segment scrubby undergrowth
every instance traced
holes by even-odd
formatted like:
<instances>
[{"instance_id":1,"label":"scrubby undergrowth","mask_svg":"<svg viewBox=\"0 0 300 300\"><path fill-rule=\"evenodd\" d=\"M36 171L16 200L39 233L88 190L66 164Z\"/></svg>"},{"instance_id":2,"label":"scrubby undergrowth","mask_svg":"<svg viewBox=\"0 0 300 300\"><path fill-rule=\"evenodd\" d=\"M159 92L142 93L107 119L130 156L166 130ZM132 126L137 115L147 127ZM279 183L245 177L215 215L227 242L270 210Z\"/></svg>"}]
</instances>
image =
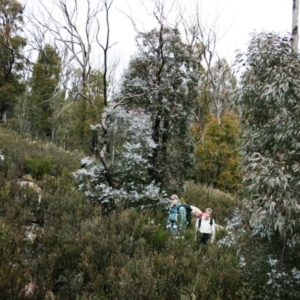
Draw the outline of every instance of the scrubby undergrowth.
<instances>
[{"instance_id":1,"label":"scrubby undergrowth","mask_svg":"<svg viewBox=\"0 0 300 300\"><path fill-rule=\"evenodd\" d=\"M260 284L254 281L257 264L251 263L252 254L241 259L241 251L247 247L252 247L244 233L240 236L241 245L233 242L226 244L225 231L217 235L224 242L199 248L196 241L193 228L187 229L183 239L175 240L170 237L165 229L166 211L140 211L132 209L114 212L108 216L102 216L100 206L90 204L74 187L72 172L79 168L81 153L64 151L51 145L32 141L9 131L0 129L0 144L5 160L0 162L0 299L158 299L262 299L259 291L254 286L262 287L266 278L260 277ZM181 195L183 200L202 209L208 206L213 208L218 223L225 226L225 219L229 217L238 203L236 199L229 195L188 183L185 192ZM42 189L40 204L38 193L28 188L20 188L17 183L20 179L29 180ZM245 263L249 264L249 269L245 268ZM41 170L35 174L33 170ZM247 277L252 279L247 283Z\"/></svg>"}]
</instances>

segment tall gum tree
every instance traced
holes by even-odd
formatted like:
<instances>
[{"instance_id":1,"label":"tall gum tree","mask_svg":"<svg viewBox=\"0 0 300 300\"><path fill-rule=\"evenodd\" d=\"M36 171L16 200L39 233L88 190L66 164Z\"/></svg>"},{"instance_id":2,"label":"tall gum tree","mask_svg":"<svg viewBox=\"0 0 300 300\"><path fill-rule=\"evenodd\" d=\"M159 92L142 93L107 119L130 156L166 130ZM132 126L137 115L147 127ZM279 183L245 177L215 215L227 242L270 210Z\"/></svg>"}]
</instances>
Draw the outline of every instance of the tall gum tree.
<instances>
[{"instance_id":1,"label":"tall gum tree","mask_svg":"<svg viewBox=\"0 0 300 300\"><path fill-rule=\"evenodd\" d=\"M299 230L300 205L299 201L300 159L299 153L300 145L299 133L300 93L300 64L298 56L290 45L290 37L282 37L269 33L261 33L253 37L245 56L239 54L238 59L244 70L241 77L241 86L240 91L237 95L237 102L243 109L242 121L245 129L242 139L242 147L243 165L245 174L246 196L247 202L251 208L256 225L255 229L266 235L279 233L283 241L293 240L293 234ZM264 219L260 219L263 213Z\"/></svg>"},{"instance_id":2,"label":"tall gum tree","mask_svg":"<svg viewBox=\"0 0 300 300\"><path fill-rule=\"evenodd\" d=\"M33 40L33 44L39 44L40 36L42 31L44 38L53 41L62 59L62 74L60 82L62 87L66 92L68 103L62 107L60 116L67 114L67 110L71 110L70 115L78 109L78 100L83 109L77 120L73 120L78 124L81 120L85 120L80 129L82 129L81 144L88 140L88 144L80 148L92 150L95 155L99 156L100 151L96 144L92 132L89 137L86 134L86 127L91 115L98 116L103 107L108 105L109 89L113 80L112 66L112 62L109 58L109 52L113 44L110 43L110 10L113 4L113 0L103 0L99 1L85 0L77 0L73 1L67 0L43 0L35 1L29 1L31 4L31 9L28 17L32 22L35 39ZM101 88L101 102L95 92L95 81ZM94 79L93 70L99 70L100 78ZM74 87L73 83L75 79L80 86ZM61 132L67 139L67 134L61 130ZM73 134L73 141L78 144ZM85 110L89 115L83 116ZM76 107L71 108L73 102ZM100 86L99 80L103 80ZM80 73L80 79L77 78Z\"/></svg>"},{"instance_id":3,"label":"tall gum tree","mask_svg":"<svg viewBox=\"0 0 300 300\"><path fill-rule=\"evenodd\" d=\"M194 63L192 52L190 48L182 42L180 34L178 29L164 26L163 22L159 22L159 28L145 33L140 33L137 38L138 51L131 61L128 69L120 92L127 95L132 95L128 107L141 107L151 116L153 140L157 145L149 159L151 167L148 171L155 183L160 184L162 189L179 190L191 165L191 154L192 148L188 133L189 125L191 121L193 100L197 94L197 79L198 65ZM134 96L144 94L143 98Z\"/></svg>"},{"instance_id":4,"label":"tall gum tree","mask_svg":"<svg viewBox=\"0 0 300 300\"><path fill-rule=\"evenodd\" d=\"M300 108L300 65L298 52L293 49L290 40L290 36L278 36L274 34L263 32L252 37L248 50L244 56L240 54L237 58L242 70L240 85L236 100L242 109L242 125L244 130L241 142L242 165L244 173L244 185L242 190L244 198L244 208L228 227L232 226L239 218L241 222L239 228L233 236L243 236L239 241L240 257L244 259L245 265L242 279L248 282L253 282L256 291L263 292L263 299L297 299L299 295L299 282L300 266L299 262L300 236L300 192L299 188L300 176L300 124L299 120Z\"/></svg>"},{"instance_id":5,"label":"tall gum tree","mask_svg":"<svg viewBox=\"0 0 300 300\"><path fill-rule=\"evenodd\" d=\"M57 93L56 92L59 88L59 84L61 69L61 59L55 49L51 45L47 45L42 49L40 51L37 60L33 67L33 73L30 81L31 89L30 104L31 102L31 114L29 118L33 124L31 128L32 133L41 136L46 136L50 138L54 136L54 131L52 127L53 110L55 105L54 99Z\"/></svg>"}]
</instances>

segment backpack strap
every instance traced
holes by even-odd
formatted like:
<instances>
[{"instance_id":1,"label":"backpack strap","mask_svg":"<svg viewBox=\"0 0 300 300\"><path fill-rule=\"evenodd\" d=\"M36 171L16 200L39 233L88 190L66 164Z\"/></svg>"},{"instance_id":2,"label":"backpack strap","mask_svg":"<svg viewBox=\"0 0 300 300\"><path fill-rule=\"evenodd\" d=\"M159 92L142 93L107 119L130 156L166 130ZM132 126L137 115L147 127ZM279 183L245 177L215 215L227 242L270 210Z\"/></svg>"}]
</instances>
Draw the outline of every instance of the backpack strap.
<instances>
[{"instance_id":1,"label":"backpack strap","mask_svg":"<svg viewBox=\"0 0 300 300\"><path fill-rule=\"evenodd\" d=\"M202 218L203 217L199 217L198 220L198 229L200 229Z\"/></svg>"},{"instance_id":2,"label":"backpack strap","mask_svg":"<svg viewBox=\"0 0 300 300\"><path fill-rule=\"evenodd\" d=\"M199 229L201 225L202 217L197 218L199 219L198 224L198 229ZM210 226L214 225L213 224L213 218L210 217Z\"/></svg>"}]
</instances>

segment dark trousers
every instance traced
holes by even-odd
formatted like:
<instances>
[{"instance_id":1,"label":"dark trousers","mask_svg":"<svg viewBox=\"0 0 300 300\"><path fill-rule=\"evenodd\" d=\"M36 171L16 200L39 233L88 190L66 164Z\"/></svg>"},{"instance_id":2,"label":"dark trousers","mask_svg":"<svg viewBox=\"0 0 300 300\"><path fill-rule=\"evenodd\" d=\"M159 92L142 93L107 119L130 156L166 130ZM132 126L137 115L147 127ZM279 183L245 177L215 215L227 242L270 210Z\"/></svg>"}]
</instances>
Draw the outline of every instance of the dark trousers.
<instances>
[{"instance_id":1,"label":"dark trousers","mask_svg":"<svg viewBox=\"0 0 300 300\"><path fill-rule=\"evenodd\" d=\"M201 232L200 239L200 244L207 244L209 239L210 239L211 235L212 234L202 233Z\"/></svg>"}]
</instances>

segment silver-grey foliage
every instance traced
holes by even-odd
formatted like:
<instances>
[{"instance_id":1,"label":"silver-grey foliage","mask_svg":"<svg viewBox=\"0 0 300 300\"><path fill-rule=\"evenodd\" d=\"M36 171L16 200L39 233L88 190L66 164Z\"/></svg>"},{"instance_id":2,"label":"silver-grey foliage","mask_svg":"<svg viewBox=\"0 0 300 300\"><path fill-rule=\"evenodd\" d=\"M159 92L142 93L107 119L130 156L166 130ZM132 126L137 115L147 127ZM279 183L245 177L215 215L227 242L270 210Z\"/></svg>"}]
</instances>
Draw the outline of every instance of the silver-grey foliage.
<instances>
[{"instance_id":1,"label":"silver-grey foliage","mask_svg":"<svg viewBox=\"0 0 300 300\"><path fill-rule=\"evenodd\" d=\"M126 111L122 106L114 110L110 117L109 122L107 137L110 141L110 150L109 154L110 168L114 182L114 187L109 186L105 178L106 171L101 162L92 160L87 158L82 160L83 167L74 174L77 180L79 189L84 192L88 199L94 203L107 203L110 205L117 204L122 207L133 207L151 205L158 203L162 195L159 190L159 187L150 179L147 171L149 167L148 157L156 146L151 136L152 132L151 128L150 117L141 110L130 110ZM102 129L100 125L91 126L93 130L98 131Z\"/></svg>"},{"instance_id":2,"label":"silver-grey foliage","mask_svg":"<svg viewBox=\"0 0 300 300\"><path fill-rule=\"evenodd\" d=\"M245 129L242 141L243 162L248 203L254 215L264 223L264 229L268 228L274 231L278 230L283 237L293 232L298 222L300 208L299 204L300 190L300 100L300 63L298 55L293 52L288 38L266 33L262 33L253 37L246 55L238 57L240 63L246 68L241 78L241 87L240 92L237 96L237 102L243 109L243 122ZM262 219L261 213L265 214Z\"/></svg>"}]
</instances>

